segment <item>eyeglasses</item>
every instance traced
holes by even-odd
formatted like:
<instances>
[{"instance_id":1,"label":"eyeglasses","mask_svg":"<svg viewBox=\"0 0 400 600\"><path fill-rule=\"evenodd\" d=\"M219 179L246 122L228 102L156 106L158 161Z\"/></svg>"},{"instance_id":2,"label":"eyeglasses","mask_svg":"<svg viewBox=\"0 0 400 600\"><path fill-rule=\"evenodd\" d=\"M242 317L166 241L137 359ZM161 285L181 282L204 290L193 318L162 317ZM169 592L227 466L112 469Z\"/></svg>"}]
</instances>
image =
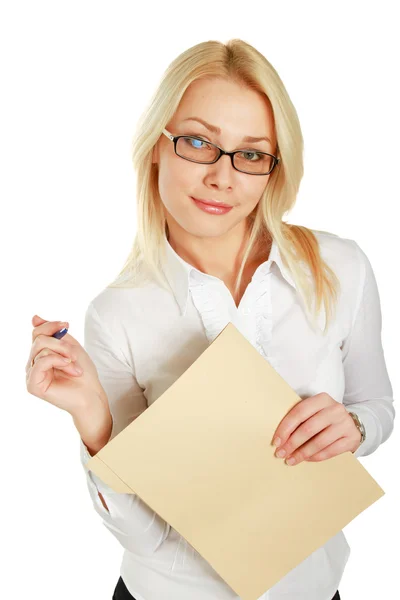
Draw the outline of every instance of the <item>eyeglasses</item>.
<instances>
[{"instance_id":1,"label":"eyeglasses","mask_svg":"<svg viewBox=\"0 0 400 600\"><path fill-rule=\"evenodd\" d=\"M177 155L187 160L198 163L205 164L212 164L218 161L222 155L226 155L230 156L233 168L241 172L253 175L268 175L280 161L280 159L268 153L251 150L239 150L232 152L227 152L218 146L207 141L199 137L188 135L173 136L168 130L163 129L163 133L174 143L174 150Z\"/></svg>"}]
</instances>

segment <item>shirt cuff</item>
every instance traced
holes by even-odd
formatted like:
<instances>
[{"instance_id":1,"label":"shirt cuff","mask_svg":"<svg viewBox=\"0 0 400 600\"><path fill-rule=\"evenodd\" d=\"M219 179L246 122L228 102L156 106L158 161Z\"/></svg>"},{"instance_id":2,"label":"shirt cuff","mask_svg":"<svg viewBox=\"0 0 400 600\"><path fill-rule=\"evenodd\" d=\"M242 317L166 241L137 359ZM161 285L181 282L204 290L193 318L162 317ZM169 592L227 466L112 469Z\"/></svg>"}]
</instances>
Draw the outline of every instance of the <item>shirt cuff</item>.
<instances>
[{"instance_id":1,"label":"shirt cuff","mask_svg":"<svg viewBox=\"0 0 400 600\"><path fill-rule=\"evenodd\" d=\"M92 457L92 456L89 452L87 447L84 443L80 437L80 452L81 462L84 467L88 477L96 487L98 491L102 493L103 496L110 495L119 493L114 491L111 487L105 484L98 476L88 469L87 470L86 465Z\"/></svg>"}]
</instances>

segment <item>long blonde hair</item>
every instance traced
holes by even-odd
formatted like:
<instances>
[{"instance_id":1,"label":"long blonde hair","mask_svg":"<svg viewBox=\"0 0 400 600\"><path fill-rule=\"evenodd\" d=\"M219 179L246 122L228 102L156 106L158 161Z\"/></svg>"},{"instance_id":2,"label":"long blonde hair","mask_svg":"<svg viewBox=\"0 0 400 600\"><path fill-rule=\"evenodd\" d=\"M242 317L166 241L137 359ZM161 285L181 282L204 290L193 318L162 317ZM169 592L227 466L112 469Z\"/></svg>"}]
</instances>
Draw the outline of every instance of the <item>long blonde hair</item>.
<instances>
[{"instance_id":1,"label":"long blonde hair","mask_svg":"<svg viewBox=\"0 0 400 600\"><path fill-rule=\"evenodd\" d=\"M235 284L235 296L240 288L245 264L258 244L275 240L285 265L291 274L299 294L310 317L316 317L323 304L325 311L325 334L332 317L340 283L334 272L322 259L317 238L308 227L286 223L282 218L294 205L303 174L303 139L297 113L277 72L262 54L249 44L240 39L231 39L226 44L213 40L200 43L181 53L167 68L156 91L139 120L132 147L132 159L137 178L136 192L137 210L137 230L131 251L119 275L108 287L128 287L140 285L148 280L148 274L162 286L170 289L161 269L163 241L167 227L158 187L158 164L152 162L153 149L167 124L173 116L185 91L194 80L217 77L230 80L246 86L263 94L273 111L277 144L275 155L280 158L253 213L249 216L250 234Z\"/></svg>"}]
</instances>

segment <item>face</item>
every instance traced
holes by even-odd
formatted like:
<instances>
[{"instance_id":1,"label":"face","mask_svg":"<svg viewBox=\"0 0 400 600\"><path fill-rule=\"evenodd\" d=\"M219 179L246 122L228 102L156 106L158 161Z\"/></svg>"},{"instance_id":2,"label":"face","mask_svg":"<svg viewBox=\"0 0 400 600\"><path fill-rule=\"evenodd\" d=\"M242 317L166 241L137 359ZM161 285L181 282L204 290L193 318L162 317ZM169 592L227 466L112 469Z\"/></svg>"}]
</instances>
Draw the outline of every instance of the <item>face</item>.
<instances>
[{"instance_id":1,"label":"face","mask_svg":"<svg viewBox=\"0 0 400 600\"><path fill-rule=\"evenodd\" d=\"M213 164L201 164L189 161L176 155L173 142L162 134L153 151L153 162L158 163L159 175L159 191L170 232L175 236L217 237L237 233L242 235L246 227L247 217L257 205L271 175L253 175L240 172L233 168L230 157L225 155ZM214 78L194 81L186 91L174 116L165 127L173 135L198 135L228 151L241 150L261 151L276 155L276 143L272 110L265 98L255 91L221 79ZM233 208L224 214L211 214L201 209L191 198L216 201L231 205ZM204 125L188 117L197 117L220 129L220 134L211 131ZM246 136L267 137L272 141L244 142Z\"/></svg>"}]
</instances>

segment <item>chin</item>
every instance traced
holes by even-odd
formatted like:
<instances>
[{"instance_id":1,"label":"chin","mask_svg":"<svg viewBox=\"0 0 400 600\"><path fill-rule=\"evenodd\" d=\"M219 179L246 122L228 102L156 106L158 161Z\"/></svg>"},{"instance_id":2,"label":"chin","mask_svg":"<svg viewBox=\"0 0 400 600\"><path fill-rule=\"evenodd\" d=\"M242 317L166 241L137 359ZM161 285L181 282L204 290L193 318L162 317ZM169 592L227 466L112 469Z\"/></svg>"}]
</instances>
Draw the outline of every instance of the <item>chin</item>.
<instances>
[{"instance_id":1,"label":"chin","mask_svg":"<svg viewBox=\"0 0 400 600\"><path fill-rule=\"evenodd\" d=\"M199 221L188 223L179 223L180 227L186 231L186 233L200 238L217 238L223 236L236 226L236 223L229 224L220 222L218 223L218 219L215 219L214 222L203 224Z\"/></svg>"}]
</instances>

